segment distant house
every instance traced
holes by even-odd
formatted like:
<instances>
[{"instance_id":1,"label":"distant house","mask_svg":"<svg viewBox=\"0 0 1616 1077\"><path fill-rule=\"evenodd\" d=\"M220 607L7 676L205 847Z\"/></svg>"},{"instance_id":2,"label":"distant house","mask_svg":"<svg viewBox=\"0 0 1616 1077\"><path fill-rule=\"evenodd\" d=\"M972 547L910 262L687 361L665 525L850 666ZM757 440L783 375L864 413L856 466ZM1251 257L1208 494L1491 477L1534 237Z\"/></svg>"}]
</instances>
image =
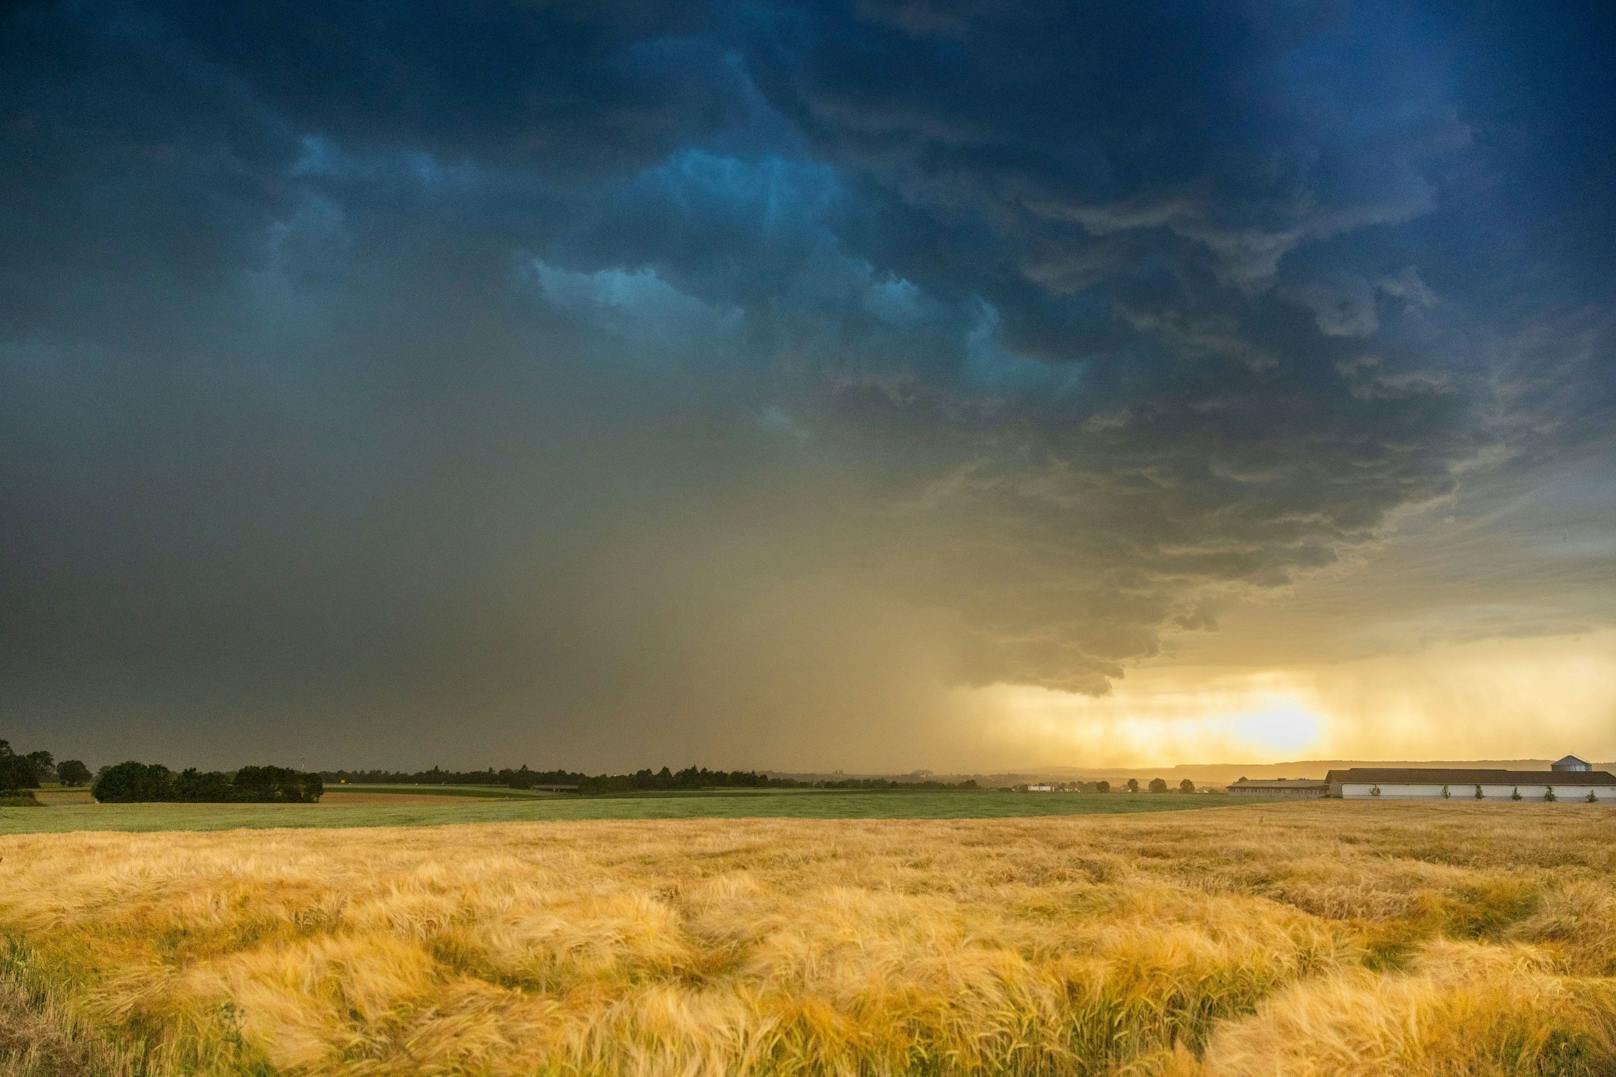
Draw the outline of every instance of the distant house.
<instances>
[{"instance_id":1,"label":"distant house","mask_svg":"<svg viewBox=\"0 0 1616 1077\"><path fill-rule=\"evenodd\" d=\"M1029 792L1049 792L1053 791L1052 785L1040 783L1041 784L1031 784L1026 787Z\"/></svg>"},{"instance_id":2,"label":"distant house","mask_svg":"<svg viewBox=\"0 0 1616 1077\"><path fill-rule=\"evenodd\" d=\"M1586 802L1591 799L1616 805L1616 775L1588 768L1560 769L1557 763L1552 771L1520 771L1500 769L1440 768L1353 768L1330 771L1326 777L1330 796L1348 799L1478 799L1494 801L1545 801Z\"/></svg>"},{"instance_id":3,"label":"distant house","mask_svg":"<svg viewBox=\"0 0 1616 1077\"><path fill-rule=\"evenodd\" d=\"M1302 799L1316 799L1329 795L1329 785L1326 781L1314 779L1250 779L1243 777L1225 788L1232 795L1283 797Z\"/></svg>"},{"instance_id":4,"label":"distant house","mask_svg":"<svg viewBox=\"0 0 1616 1077\"><path fill-rule=\"evenodd\" d=\"M1567 755L1551 764L1551 770L1558 772L1592 772L1592 764L1573 755Z\"/></svg>"}]
</instances>

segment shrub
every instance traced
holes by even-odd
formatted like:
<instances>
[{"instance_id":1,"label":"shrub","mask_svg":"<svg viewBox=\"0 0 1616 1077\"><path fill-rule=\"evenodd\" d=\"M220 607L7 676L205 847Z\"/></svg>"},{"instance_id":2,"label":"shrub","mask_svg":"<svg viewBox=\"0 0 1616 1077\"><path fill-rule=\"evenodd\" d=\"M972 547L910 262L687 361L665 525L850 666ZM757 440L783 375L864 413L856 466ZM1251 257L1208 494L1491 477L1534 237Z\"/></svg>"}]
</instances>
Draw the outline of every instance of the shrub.
<instances>
[{"instance_id":1,"label":"shrub","mask_svg":"<svg viewBox=\"0 0 1616 1077\"><path fill-rule=\"evenodd\" d=\"M1448 785L1444 784L1441 791L1441 796L1445 799L1451 798L1451 791Z\"/></svg>"},{"instance_id":2,"label":"shrub","mask_svg":"<svg viewBox=\"0 0 1616 1077\"><path fill-rule=\"evenodd\" d=\"M1478 800L1484 799L1484 793L1481 784L1476 784L1475 789L1474 798Z\"/></svg>"},{"instance_id":3,"label":"shrub","mask_svg":"<svg viewBox=\"0 0 1616 1077\"><path fill-rule=\"evenodd\" d=\"M1597 803L1598 798L1593 790L1589 790L1585 800L1589 803Z\"/></svg>"},{"instance_id":4,"label":"shrub","mask_svg":"<svg viewBox=\"0 0 1616 1077\"><path fill-rule=\"evenodd\" d=\"M1518 787L1514 787L1512 791L1511 799L1515 801L1519 801L1523 798L1519 791Z\"/></svg>"},{"instance_id":5,"label":"shrub","mask_svg":"<svg viewBox=\"0 0 1616 1077\"><path fill-rule=\"evenodd\" d=\"M1557 797L1551 785L1545 789L1544 800L1548 802L1553 802L1557 800Z\"/></svg>"},{"instance_id":6,"label":"shrub","mask_svg":"<svg viewBox=\"0 0 1616 1077\"><path fill-rule=\"evenodd\" d=\"M1370 794L1373 797L1377 797L1381 796L1381 789L1377 784L1371 787Z\"/></svg>"}]
</instances>

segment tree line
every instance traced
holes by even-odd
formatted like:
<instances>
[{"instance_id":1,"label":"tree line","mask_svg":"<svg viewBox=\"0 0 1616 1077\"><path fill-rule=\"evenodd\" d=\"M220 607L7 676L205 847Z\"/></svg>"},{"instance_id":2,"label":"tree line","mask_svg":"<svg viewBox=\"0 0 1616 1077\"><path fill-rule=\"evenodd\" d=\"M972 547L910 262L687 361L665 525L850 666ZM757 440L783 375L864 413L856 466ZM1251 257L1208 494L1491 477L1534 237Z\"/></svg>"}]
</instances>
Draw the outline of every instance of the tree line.
<instances>
[{"instance_id":1,"label":"tree line","mask_svg":"<svg viewBox=\"0 0 1616 1077\"><path fill-rule=\"evenodd\" d=\"M904 781L884 778L841 778L806 780L774 776L751 770L724 771L692 766L676 771L664 766L658 770L647 768L621 774L594 774L563 770L535 771L525 765L515 768L450 771L434 765L430 770L406 771L373 769L324 771L320 774L326 781L343 783L396 784L497 785L520 789L542 786L571 786L581 794L726 788L812 788L857 790L978 789L974 778L955 784L931 780Z\"/></svg>"},{"instance_id":2,"label":"tree line","mask_svg":"<svg viewBox=\"0 0 1616 1077\"><path fill-rule=\"evenodd\" d=\"M43 750L21 753L15 752L8 741L0 738L0 797L28 797L45 782L55 781L67 786L82 786L93 777L84 761L73 759L57 762L51 752Z\"/></svg>"},{"instance_id":3,"label":"tree line","mask_svg":"<svg viewBox=\"0 0 1616 1077\"><path fill-rule=\"evenodd\" d=\"M1112 792L1112 784L1104 779L1096 781L1077 781L1048 783L1052 791L1107 793ZM1160 777L1149 780L1148 789L1150 793L1165 793L1171 791L1168 782ZM1196 789L1194 782L1186 777L1178 783L1177 791L1181 793L1194 793ZM1135 778L1128 778L1124 786L1127 792L1136 793L1140 790L1140 782ZM1016 788L1026 789L1025 785Z\"/></svg>"},{"instance_id":4,"label":"tree line","mask_svg":"<svg viewBox=\"0 0 1616 1077\"><path fill-rule=\"evenodd\" d=\"M130 761L101 769L92 786L92 795L101 803L168 802L252 803L312 803L318 801L325 791L320 775L275 766L245 766L232 773L203 771L190 767L177 773L160 764L146 764Z\"/></svg>"},{"instance_id":5,"label":"tree line","mask_svg":"<svg viewBox=\"0 0 1616 1077\"><path fill-rule=\"evenodd\" d=\"M50 752L15 753L7 742L0 740L0 796L23 794L52 779L70 787L92 782L92 793L101 802L180 801L205 802L313 802L324 793L324 782L380 784L495 785L518 789L551 786L569 787L584 795L614 793L736 788L875 790L972 790L980 787L975 779L953 782L864 777L801 779L776 776L753 770L725 770L691 766L679 770L643 768L632 772L592 774L562 769L534 770L525 764L511 769L447 770L439 766L415 771L377 769L324 771L317 774L270 766L248 766L233 772L201 771L191 767L176 773L161 765L130 761L102 768L95 776L81 760L55 762ZM1053 786L1063 791L1109 792L1112 784L1104 782L1065 782ZM1168 792L1168 782L1158 777L1148 782L1150 792ZM1194 792L1194 783L1185 778L1178 786L1180 792ZM1131 793L1140 789L1138 780L1129 778L1125 786Z\"/></svg>"},{"instance_id":6,"label":"tree line","mask_svg":"<svg viewBox=\"0 0 1616 1077\"><path fill-rule=\"evenodd\" d=\"M50 751L16 752L6 740L0 740L0 798L31 803L33 791L50 781L69 787L81 787L88 783L95 800L105 803L170 802L304 803L317 801L324 792L321 776L276 766L245 766L233 772L203 771L191 767L175 773L163 765L131 761L104 767L94 774L82 760L56 761Z\"/></svg>"}]
</instances>

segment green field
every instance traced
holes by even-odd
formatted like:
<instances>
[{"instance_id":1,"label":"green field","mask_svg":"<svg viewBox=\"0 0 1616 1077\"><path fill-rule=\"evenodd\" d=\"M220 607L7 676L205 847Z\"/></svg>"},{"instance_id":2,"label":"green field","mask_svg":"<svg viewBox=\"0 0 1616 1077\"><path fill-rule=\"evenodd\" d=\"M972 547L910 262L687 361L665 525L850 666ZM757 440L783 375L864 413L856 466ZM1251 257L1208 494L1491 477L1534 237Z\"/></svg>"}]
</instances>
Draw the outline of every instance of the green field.
<instances>
[{"instance_id":1,"label":"green field","mask_svg":"<svg viewBox=\"0 0 1616 1077\"><path fill-rule=\"evenodd\" d=\"M343 806L340 793L317 805L159 804L116 805L80 804L0 810L0 834L84 831L226 830L240 828L342 828L611 819L762 818L844 819L853 818L945 819L1106 814L1230 807L1251 803L1211 794L1025 794L1001 792L920 792L764 791L729 790L664 796L487 798L444 796L444 804L370 802Z\"/></svg>"},{"instance_id":2,"label":"green field","mask_svg":"<svg viewBox=\"0 0 1616 1077\"><path fill-rule=\"evenodd\" d=\"M525 790L496 785L416 784L401 784L327 783L325 787L325 793L339 795L361 793L482 798L493 799L524 799L553 797L561 794L542 790Z\"/></svg>"}]
</instances>

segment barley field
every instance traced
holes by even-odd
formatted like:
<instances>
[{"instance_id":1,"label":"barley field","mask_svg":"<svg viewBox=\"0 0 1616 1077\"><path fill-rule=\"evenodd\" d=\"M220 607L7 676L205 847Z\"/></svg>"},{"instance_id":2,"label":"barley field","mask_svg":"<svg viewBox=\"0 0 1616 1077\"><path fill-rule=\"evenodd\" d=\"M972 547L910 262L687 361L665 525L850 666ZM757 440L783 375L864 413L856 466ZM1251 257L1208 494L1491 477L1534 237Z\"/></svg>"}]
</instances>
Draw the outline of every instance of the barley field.
<instances>
[{"instance_id":1,"label":"barley field","mask_svg":"<svg viewBox=\"0 0 1616 1077\"><path fill-rule=\"evenodd\" d=\"M0 809L0 835L38 832L218 830L250 828L307 828L411 827L453 824L621 819L770 818L856 819L871 818L943 819L1134 813L1250 807L1250 799L1204 794L1023 794L989 791L710 790L633 795L578 796L524 795L506 798L469 796L451 787L354 787L327 794L316 804L94 804L82 790L41 795L47 809Z\"/></svg>"},{"instance_id":2,"label":"barley field","mask_svg":"<svg viewBox=\"0 0 1616 1077\"><path fill-rule=\"evenodd\" d=\"M506 823L447 827L0 836L0 1072L15 1074L719 1074L1616 1074L1616 811L1566 805L1352 804L1330 802L1132 815L963 820L715 819Z\"/></svg>"}]
</instances>

